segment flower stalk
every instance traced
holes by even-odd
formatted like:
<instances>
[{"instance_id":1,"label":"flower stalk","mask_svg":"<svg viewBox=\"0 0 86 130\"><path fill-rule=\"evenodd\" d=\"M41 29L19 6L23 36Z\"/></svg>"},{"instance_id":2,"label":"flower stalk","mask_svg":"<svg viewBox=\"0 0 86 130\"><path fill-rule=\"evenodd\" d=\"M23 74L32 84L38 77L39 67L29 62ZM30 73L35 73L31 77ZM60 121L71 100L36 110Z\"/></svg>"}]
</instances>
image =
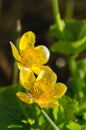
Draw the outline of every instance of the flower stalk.
<instances>
[{"instance_id":1,"label":"flower stalk","mask_svg":"<svg viewBox=\"0 0 86 130\"><path fill-rule=\"evenodd\" d=\"M63 28L61 19L60 15L59 8L58 0L52 0L52 5L55 19L56 22L59 30L61 32L63 32Z\"/></svg>"},{"instance_id":2,"label":"flower stalk","mask_svg":"<svg viewBox=\"0 0 86 130\"><path fill-rule=\"evenodd\" d=\"M65 15L65 19L72 19L73 18L74 10L74 1L72 0L67 0L66 8Z\"/></svg>"},{"instance_id":3,"label":"flower stalk","mask_svg":"<svg viewBox=\"0 0 86 130\"><path fill-rule=\"evenodd\" d=\"M18 80L18 72L19 72L16 61L14 61L13 68L13 77L12 81L13 79L12 83L13 85L17 84ZM17 38L16 39L16 45L15 45L18 49L19 40L21 32L21 27L22 29L20 20L17 20L16 31Z\"/></svg>"}]
</instances>

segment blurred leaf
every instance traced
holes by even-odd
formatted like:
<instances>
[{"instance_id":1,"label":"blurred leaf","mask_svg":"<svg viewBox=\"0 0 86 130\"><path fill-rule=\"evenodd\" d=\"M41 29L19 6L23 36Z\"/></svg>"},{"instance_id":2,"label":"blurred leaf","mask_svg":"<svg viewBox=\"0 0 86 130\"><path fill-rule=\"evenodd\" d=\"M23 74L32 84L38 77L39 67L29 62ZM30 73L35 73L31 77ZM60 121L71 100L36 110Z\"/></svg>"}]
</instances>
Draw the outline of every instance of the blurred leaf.
<instances>
[{"instance_id":1,"label":"blurred leaf","mask_svg":"<svg viewBox=\"0 0 86 130\"><path fill-rule=\"evenodd\" d=\"M56 42L54 42L51 46L51 50L62 54L67 56L76 55L80 53L81 52L86 49L86 20L80 20L82 21L76 20L65 20L67 21L63 21L63 24L64 28L63 32L59 32L58 27L57 29L57 24L52 25L50 28L50 32L49 32L52 37L55 38L56 38Z\"/></svg>"},{"instance_id":2,"label":"blurred leaf","mask_svg":"<svg viewBox=\"0 0 86 130\"><path fill-rule=\"evenodd\" d=\"M83 115L86 111L86 101L85 101L80 104L79 105L79 106L76 110L76 114L79 116Z\"/></svg>"},{"instance_id":3,"label":"blurred leaf","mask_svg":"<svg viewBox=\"0 0 86 130\"><path fill-rule=\"evenodd\" d=\"M78 124L71 121L67 126L68 130L81 130L81 126Z\"/></svg>"},{"instance_id":4,"label":"blurred leaf","mask_svg":"<svg viewBox=\"0 0 86 130\"><path fill-rule=\"evenodd\" d=\"M9 130L7 129L14 130L20 130L18 129L24 130L28 130L28 126L27 128L28 125L23 123L22 120L26 120L25 119L21 111L20 110L19 101L17 97L16 96L17 87L13 87L11 86L9 87L5 90L0 93L0 129L3 130Z\"/></svg>"},{"instance_id":5,"label":"blurred leaf","mask_svg":"<svg viewBox=\"0 0 86 130\"><path fill-rule=\"evenodd\" d=\"M63 21L64 30L61 34L58 30L57 25L58 24L54 24L50 26L50 30L49 33L52 37L57 39L60 40L75 41L81 39L85 36L86 36L86 20L78 20L70 19L72 20L67 20ZM66 38L64 38L62 33L63 33L64 33L65 37Z\"/></svg>"},{"instance_id":6,"label":"blurred leaf","mask_svg":"<svg viewBox=\"0 0 86 130\"><path fill-rule=\"evenodd\" d=\"M80 59L82 60L77 61L77 69L79 72L80 77L83 79L86 75L86 58L84 59Z\"/></svg>"},{"instance_id":7,"label":"blurred leaf","mask_svg":"<svg viewBox=\"0 0 86 130\"><path fill-rule=\"evenodd\" d=\"M81 128L81 130L86 130L86 125L82 125Z\"/></svg>"},{"instance_id":8,"label":"blurred leaf","mask_svg":"<svg viewBox=\"0 0 86 130\"><path fill-rule=\"evenodd\" d=\"M75 60L71 59L73 60L70 61L71 71L73 78L72 82L74 82L74 86L73 84L72 87L73 85L72 90L75 91L76 96L77 95L79 91L80 94L82 92L80 92L81 90L84 95L81 96L82 97L83 96L83 101L85 97L86 96L84 96L86 93L86 58L83 59ZM75 88L76 85L76 90Z\"/></svg>"},{"instance_id":9,"label":"blurred leaf","mask_svg":"<svg viewBox=\"0 0 86 130\"><path fill-rule=\"evenodd\" d=\"M35 104L29 105L24 103L16 97L16 92L20 90L22 90L18 87L20 86L14 87L10 86L5 89L1 89L3 90L0 92L0 130L9 130L7 129L14 130L41 130L39 129L44 130L46 128L50 127L49 126L47 122L41 112ZM25 112L26 111L27 116L28 114L28 120L25 114ZM22 107L21 105L23 105L23 109ZM24 110L25 108L25 111Z\"/></svg>"},{"instance_id":10,"label":"blurred leaf","mask_svg":"<svg viewBox=\"0 0 86 130\"><path fill-rule=\"evenodd\" d=\"M57 26L57 24L51 25L50 28L49 33L52 37L57 39L60 40L72 40L73 38L73 36L70 30L66 29L65 30L66 26L65 24L66 24L63 20L63 25L64 29L63 32L60 32ZM67 37L66 38L66 36L67 36Z\"/></svg>"},{"instance_id":11,"label":"blurred leaf","mask_svg":"<svg viewBox=\"0 0 86 130\"><path fill-rule=\"evenodd\" d=\"M79 20L69 19L71 20L66 20L65 22L65 26L64 30L69 30L72 34L72 39L73 37L72 41L80 40L81 39L85 36L86 36L86 20Z\"/></svg>"},{"instance_id":12,"label":"blurred leaf","mask_svg":"<svg viewBox=\"0 0 86 130\"><path fill-rule=\"evenodd\" d=\"M0 85L0 92L1 92L8 89L9 88L5 86L1 87Z\"/></svg>"},{"instance_id":13,"label":"blurred leaf","mask_svg":"<svg viewBox=\"0 0 86 130\"><path fill-rule=\"evenodd\" d=\"M86 58L84 59L80 59L82 60L77 61L77 73L79 80L81 83L81 85L83 89L84 94L86 94Z\"/></svg>"},{"instance_id":14,"label":"blurred leaf","mask_svg":"<svg viewBox=\"0 0 86 130\"><path fill-rule=\"evenodd\" d=\"M64 96L60 99L60 104L61 104L63 109L64 115L67 121L73 120L71 121L76 121L75 112L78 106L78 101L75 99L70 98L70 97L66 95Z\"/></svg>"},{"instance_id":15,"label":"blurred leaf","mask_svg":"<svg viewBox=\"0 0 86 130\"><path fill-rule=\"evenodd\" d=\"M67 56L75 54L73 55L78 54L81 52L86 49L86 37L82 38L81 40L72 42L70 41L61 41L61 40L57 42L56 42L51 46L51 50L57 52L58 52Z\"/></svg>"}]
</instances>

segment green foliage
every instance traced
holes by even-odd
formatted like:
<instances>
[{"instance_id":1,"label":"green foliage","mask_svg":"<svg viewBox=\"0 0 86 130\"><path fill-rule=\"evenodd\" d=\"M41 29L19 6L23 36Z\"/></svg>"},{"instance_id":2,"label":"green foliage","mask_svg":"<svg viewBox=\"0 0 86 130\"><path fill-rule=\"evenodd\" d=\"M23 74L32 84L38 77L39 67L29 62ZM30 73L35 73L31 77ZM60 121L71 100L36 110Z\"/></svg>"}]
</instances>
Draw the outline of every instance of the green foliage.
<instances>
[{"instance_id":1,"label":"green foliage","mask_svg":"<svg viewBox=\"0 0 86 130\"><path fill-rule=\"evenodd\" d=\"M0 92L0 129L4 130L8 130L9 128L13 130L15 129L17 130L21 129L23 130L24 126L24 125L21 120L22 120L22 117L20 121L20 116L19 112L20 114L18 107L19 109L19 104L17 99L15 95L14 96L15 90L14 88L9 89L7 88L4 92L3 90L1 94Z\"/></svg>"},{"instance_id":2,"label":"green foliage","mask_svg":"<svg viewBox=\"0 0 86 130\"><path fill-rule=\"evenodd\" d=\"M75 99L77 98L70 98L70 97L66 95L62 97L59 101L60 104L58 108L54 108L53 110L53 114L55 122L59 127L61 130L80 130L78 129L82 130L86 128L86 118L84 118L84 114L86 114L86 102L81 103L83 104L78 103L80 102Z\"/></svg>"},{"instance_id":3,"label":"green foliage","mask_svg":"<svg viewBox=\"0 0 86 130\"><path fill-rule=\"evenodd\" d=\"M86 49L86 20L76 20L72 18L63 20L59 19L60 20L56 19L57 15L60 18L60 14L59 11L55 12L56 11L53 11L55 16L55 22L52 26L51 24L49 32L50 36L54 39L54 41L50 47L51 51L54 52L59 53L66 58L66 59L70 73L71 80L68 80L67 82L68 90L66 95L62 97L59 101L60 102L60 106L56 109L53 110L53 114L56 124L58 124L59 128L62 130L85 130L86 128L86 58L82 58L82 59L79 58L80 54L84 52ZM58 0L55 0L57 3L58 4ZM64 30L60 30L61 27ZM56 6L52 7L55 8ZM55 10L54 8L53 10ZM59 23L60 21L60 25Z\"/></svg>"},{"instance_id":4,"label":"green foliage","mask_svg":"<svg viewBox=\"0 0 86 130\"><path fill-rule=\"evenodd\" d=\"M9 130L7 129L14 130L37 130L44 129L45 125L45 121L43 116L40 111L36 106L37 105L29 105L25 104L19 100L16 96L16 93L19 86L15 87L10 86L4 90L0 93L0 129L3 130Z\"/></svg>"},{"instance_id":5,"label":"green foliage","mask_svg":"<svg viewBox=\"0 0 86 130\"><path fill-rule=\"evenodd\" d=\"M64 26L63 24L64 29L63 32L60 32L58 29L57 24L52 25L50 28L50 35L52 35L56 40L51 46L51 50L57 52L58 52L67 56L78 55L79 55L79 53L86 49L86 22L85 20L81 21L75 20L65 20L67 21L63 21Z\"/></svg>"},{"instance_id":6,"label":"green foliage","mask_svg":"<svg viewBox=\"0 0 86 130\"><path fill-rule=\"evenodd\" d=\"M81 130L81 128L79 124L72 122L70 122L67 126L68 129L71 130Z\"/></svg>"},{"instance_id":7,"label":"green foliage","mask_svg":"<svg viewBox=\"0 0 86 130\"><path fill-rule=\"evenodd\" d=\"M13 87L11 86L7 88L0 92L0 129L3 130L9 130L7 129L16 130L46 130L52 130L52 128L48 123L37 106L35 104L31 105L28 105L20 101L16 96L16 92L17 92L20 85L16 87ZM85 130L86 126L86 101L83 101L81 104L76 98L72 98L66 95L59 100L59 106L54 108L48 109L47 107L46 111L50 117L55 123L58 127L59 125L60 130L71 130L75 129L76 130L80 129L81 130Z\"/></svg>"}]
</instances>

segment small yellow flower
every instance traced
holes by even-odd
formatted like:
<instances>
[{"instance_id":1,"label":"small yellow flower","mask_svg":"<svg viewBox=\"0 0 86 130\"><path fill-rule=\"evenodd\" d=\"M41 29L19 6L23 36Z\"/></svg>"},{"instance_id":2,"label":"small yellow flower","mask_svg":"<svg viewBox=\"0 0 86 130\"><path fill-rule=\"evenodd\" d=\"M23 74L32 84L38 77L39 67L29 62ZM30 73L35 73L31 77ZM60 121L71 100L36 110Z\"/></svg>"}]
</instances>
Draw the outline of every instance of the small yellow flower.
<instances>
[{"instance_id":1,"label":"small yellow flower","mask_svg":"<svg viewBox=\"0 0 86 130\"><path fill-rule=\"evenodd\" d=\"M30 93L32 96L34 100L41 108L46 107L53 107L58 105L58 103L56 99L62 97L66 91L67 89L67 88L64 84L59 82L60 83L56 83L57 79L57 77L55 73L47 66L43 66L38 76L36 77L32 71L30 69L26 68L22 68L20 71L20 81L23 87L27 89ZM31 97L26 93L22 92L17 92L17 96L23 101L30 104L34 102L33 101Z\"/></svg>"},{"instance_id":2,"label":"small yellow flower","mask_svg":"<svg viewBox=\"0 0 86 130\"><path fill-rule=\"evenodd\" d=\"M17 49L12 42L10 42L12 50L13 55L16 60L18 64L19 69L20 68L24 67L27 68L38 67L44 64L48 61L49 57L50 54L48 49L46 49L48 48L42 45L40 45L36 47L34 47L35 41L35 34L33 32L29 31L29 32L24 33L20 40L19 45L19 53Z\"/></svg>"}]
</instances>

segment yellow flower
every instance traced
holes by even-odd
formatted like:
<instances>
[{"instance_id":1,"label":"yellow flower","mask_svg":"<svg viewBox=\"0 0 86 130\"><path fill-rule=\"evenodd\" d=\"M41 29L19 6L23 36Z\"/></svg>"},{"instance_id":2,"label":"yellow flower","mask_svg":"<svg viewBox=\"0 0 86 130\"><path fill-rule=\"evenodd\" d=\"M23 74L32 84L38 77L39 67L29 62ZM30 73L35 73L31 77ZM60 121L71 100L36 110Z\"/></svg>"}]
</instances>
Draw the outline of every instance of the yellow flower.
<instances>
[{"instance_id":1,"label":"yellow flower","mask_svg":"<svg viewBox=\"0 0 86 130\"><path fill-rule=\"evenodd\" d=\"M41 69L41 70L38 76L36 77L32 71L28 68L24 68L20 70L20 81L23 87L27 89L30 93L34 100L41 108L46 107L53 107L58 105L58 103L56 99L62 97L66 91L67 89L66 85L63 85L65 84L59 82L57 83L56 84L57 78L57 77L55 73L47 66L43 66ZM27 93L21 92L17 92L17 96L23 101L30 104L34 102L33 101L31 97Z\"/></svg>"},{"instance_id":2,"label":"yellow flower","mask_svg":"<svg viewBox=\"0 0 86 130\"><path fill-rule=\"evenodd\" d=\"M17 49L12 42L10 42L12 50L13 55L16 60L18 64L19 69L20 68L24 67L27 68L38 67L44 64L48 61L49 57L50 54L48 49L46 49L48 48L42 45L40 45L36 47L34 47L35 41L35 34L33 32L29 31L29 32L24 33L20 40L19 45L19 53Z\"/></svg>"}]
</instances>

